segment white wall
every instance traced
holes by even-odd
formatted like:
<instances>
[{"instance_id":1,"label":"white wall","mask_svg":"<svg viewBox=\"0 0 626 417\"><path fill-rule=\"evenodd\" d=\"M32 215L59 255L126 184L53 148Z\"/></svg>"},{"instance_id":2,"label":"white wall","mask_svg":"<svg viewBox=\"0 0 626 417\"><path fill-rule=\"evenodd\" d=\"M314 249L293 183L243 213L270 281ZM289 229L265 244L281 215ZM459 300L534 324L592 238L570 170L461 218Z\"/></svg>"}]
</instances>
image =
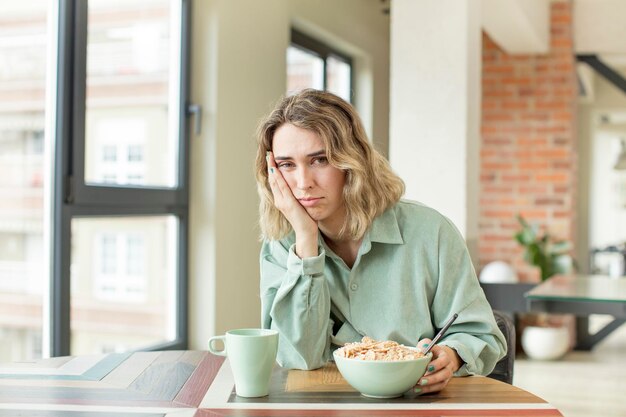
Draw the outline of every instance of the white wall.
<instances>
[{"instance_id":1,"label":"white wall","mask_svg":"<svg viewBox=\"0 0 626 417\"><path fill-rule=\"evenodd\" d=\"M479 162L481 41L480 7L455 0L416 2L411 0L395 0L392 10L393 24L391 30L391 80L390 159L392 166L405 181L407 198L420 201L438 210L451 219L465 237L474 260L478 231Z\"/></svg>"},{"instance_id":2,"label":"white wall","mask_svg":"<svg viewBox=\"0 0 626 417\"><path fill-rule=\"evenodd\" d=\"M259 118L268 113L272 106L285 91L286 81L285 55L292 23L312 36L317 34L329 40L345 39L339 46L357 56L359 97L356 106L365 116L370 130L377 138L376 144L386 150L388 123L388 17L380 13L381 5L377 0L308 1L298 0L205 0L193 2L191 101L203 106L203 134L191 138L191 173L189 258L190 296L189 316L190 349L205 349L208 337L238 327L258 326L260 322L258 252L260 248L256 223L258 200L255 187L253 167L255 152L254 131Z\"/></svg>"}]
</instances>

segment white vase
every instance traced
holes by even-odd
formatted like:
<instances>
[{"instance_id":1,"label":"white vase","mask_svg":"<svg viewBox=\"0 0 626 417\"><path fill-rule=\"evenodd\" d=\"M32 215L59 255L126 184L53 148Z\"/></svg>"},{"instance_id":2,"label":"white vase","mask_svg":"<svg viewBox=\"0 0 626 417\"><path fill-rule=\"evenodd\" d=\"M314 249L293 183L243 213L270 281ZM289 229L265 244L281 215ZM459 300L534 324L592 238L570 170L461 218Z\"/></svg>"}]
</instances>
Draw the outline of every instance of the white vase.
<instances>
[{"instance_id":1,"label":"white vase","mask_svg":"<svg viewBox=\"0 0 626 417\"><path fill-rule=\"evenodd\" d=\"M516 272L510 265L502 261L494 261L484 266L479 275L479 281L483 283L518 283L518 278Z\"/></svg>"},{"instance_id":2,"label":"white vase","mask_svg":"<svg viewBox=\"0 0 626 417\"><path fill-rule=\"evenodd\" d=\"M522 336L522 347L529 358L540 360L553 360L562 357L567 351L569 347L569 333L567 327L551 327L529 326L524 329Z\"/></svg>"}]
</instances>

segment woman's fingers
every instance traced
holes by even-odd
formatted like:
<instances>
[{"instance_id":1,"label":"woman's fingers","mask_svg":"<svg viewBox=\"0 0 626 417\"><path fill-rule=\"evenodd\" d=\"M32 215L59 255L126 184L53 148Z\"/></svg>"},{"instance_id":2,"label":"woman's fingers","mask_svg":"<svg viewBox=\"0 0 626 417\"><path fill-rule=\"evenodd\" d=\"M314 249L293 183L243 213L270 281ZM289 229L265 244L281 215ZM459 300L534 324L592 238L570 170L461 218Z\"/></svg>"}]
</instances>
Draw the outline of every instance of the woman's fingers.
<instances>
[{"instance_id":1,"label":"woman's fingers","mask_svg":"<svg viewBox=\"0 0 626 417\"><path fill-rule=\"evenodd\" d=\"M272 193L274 196L275 203L276 203L278 198L282 198L282 193L276 182L275 176L272 172L273 168L269 168L269 173L268 180Z\"/></svg>"},{"instance_id":2,"label":"woman's fingers","mask_svg":"<svg viewBox=\"0 0 626 417\"><path fill-rule=\"evenodd\" d=\"M421 393L437 392L443 389L449 382L453 375L451 370L447 367L443 368L435 371L421 378L415 386L416 392Z\"/></svg>"},{"instance_id":3,"label":"woman's fingers","mask_svg":"<svg viewBox=\"0 0 626 417\"><path fill-rule=\"evenodd\" d=\"M437 371L447 366L451 365L451 359L445 350L441 346L435 345L431 351L433 354L433 358L429 364L427 368L427 373L432 373Z\"/></svg>"},{"instance_id":4,"label":"woman's fingers","mask_svg":"<svg viewBox=\"0 0 626 417\"><path fill-rule=\"evenodd\" d=\"M424 375L418 382L419 385L430 385L437 384L443 382L447 382L453 375L453 373L449 366L444 366Z\"/></svg>"},{"instance_id":5,"label":"woman's fingers","mask_svg":"<svg viewBox=\"0 0 626 417\"><path fill-rule=\"evenodd\" d=\"M427 366L426 374L420 379L415 387L415 393L422 393L437 392L445 388L445 387L453 376L453 365L446 346L435 345L431 350L433 354L433 359ZM420 347L424 344L430 343L430 339L425 339L420 341L418 346Z\"/></svg>"},{"instance_id":6,"label":"woman's fingers","mask_svg":"<svg viewBox=\"0 0 626 417\"><path fill-rule=\"evenodd\" d=\"M439 383L424 385L426 386L417 386L415 390L414 391L419 394L424 394L438 392L444 389L449 381L445 381Z\"/></svg>"},{"instance_id":7,"label":"woman's fingers","mask_svg":"<svg viewBox=\"0 0 626 417\"><path fill-rule=\"evenodd\" d=\"M431 339L427 338L423 338L425 339L422 339L418 342L417 347L418 348L422 351L423 351L430 345L431 341Z\"/></svg>"},{"instance_id":8,"label":"woman's fingers","mask_svg":"<svg viewBox=\"0 0 626 417\"><path fill-rule=\"evenodd\" d=\"M297 200L283 177L281 172L274 167L274 171L273 175L275 179L277 186L281 193L283 197L291 200L295 203L297 203Z\"/></svg>"},{"instance_id":9,"label":"woman's fingers","mask_svg":"<svg viewBox=\"0 0 626 417\"><path fill-rule=\"evenodd\" d=\"M274 204L283 214L295 230L300 226L309 225L308 229L313 229L317 230L317 225L308 214L304 208L296 198L290 188L287 182L278 168L273 158L273 154L270 151L267 156L267 160L269 173L268 178L269 183L274 196Z\"/></svg>"},{"instance_id":10,"label":"woman's fingers","mask_svg":"<svg viewBox=\"0 0 626 417\"><path fill-rule=\"evenodd\" d=\"M272 152L267 152L266 158L268 169L268 181L273 195L274 205L283 215L290 224L296 235L296 241L295 254L301 258L317 256L319 252L318 249L318 227L317 223L300 203L294 195L289 185L281 172L278 168L273 156Z\"/></svg>"},{"instance_id":11,"label":"woman's fingers","mask_svg":"<svg viewBox=\"0 0 626 417\"><path fill-rule=\"evenodd\" d=\"M278 169L271 153L272 152L268 152L266 157L268 168L268 181L271 189L274 195L275 203L277 203L277 198L280 199L284 197L284 193L282 189L279 184L279 179L284 181L284 179L278 170Z\"/></svg>"}]
</instances>

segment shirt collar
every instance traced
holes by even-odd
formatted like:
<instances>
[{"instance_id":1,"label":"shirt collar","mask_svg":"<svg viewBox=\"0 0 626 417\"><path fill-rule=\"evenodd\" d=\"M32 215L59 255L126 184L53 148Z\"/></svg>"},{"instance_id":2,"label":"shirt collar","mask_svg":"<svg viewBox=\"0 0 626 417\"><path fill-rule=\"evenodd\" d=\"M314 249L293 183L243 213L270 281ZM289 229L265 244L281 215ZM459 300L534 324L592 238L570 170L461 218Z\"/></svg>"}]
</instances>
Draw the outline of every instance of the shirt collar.
<instances>
[{"instance_id":1,"label":"shirt collar","mask_svg":"<svg viewBox=\"0 0 626 417\"><path fill-rule=\"evenodd\" d=\"M392 206L373 220L369 233L369 240L372 242L395 244L403 244L404 242L402 238L395 211L395 207Z\"/></svg>"}]
</instances>

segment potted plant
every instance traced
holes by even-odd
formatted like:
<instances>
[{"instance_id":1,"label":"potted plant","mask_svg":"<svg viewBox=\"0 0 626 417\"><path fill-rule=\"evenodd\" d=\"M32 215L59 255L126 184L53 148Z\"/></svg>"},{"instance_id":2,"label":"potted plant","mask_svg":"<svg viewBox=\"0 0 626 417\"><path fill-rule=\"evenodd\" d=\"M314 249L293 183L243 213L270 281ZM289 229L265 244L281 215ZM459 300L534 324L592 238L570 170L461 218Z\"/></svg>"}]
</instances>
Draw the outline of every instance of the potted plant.
<instances>
[{"instance_id":1,"label":"potted plant","mask_svg":"<svg viewBox=\"0 0 626 417\"><path fill-rule=\"evenodd\" d=\"M546 230L542 234L538 226L530 224L519 214L517 218L521 228L515 235L516 241L524 247L524 259L528 263L539 268L541 281L545 281L553 275L570 273L574 270L575 264L569 253L571 249L571 244L565 240L555 241ZM548 314L535 314L533 320L527 320L533 323L524 328L521 339L521 344L524 351L530 358L546 360L556 359L562 356L569 349L569 330L557 320L552 320Z\"/></svg>"},{"instance_id":2,"label":"potted plant","mask_svg":"<svg viewBox=\"0 0 626 417\"><path fill-rule=\"evenodd\" d=\"M559 241L553 241L549 233L545 232L540 236L539 228L535 225L530 225L520 214L516 217L522 228L515 235L516 241L525 248L524 253L524 259L531 265L538 267L541 273L541 281L544 281L554 275L559 274L571 273L574 268L574 263L572 258L569 254L572 245L567 241L563 240Z\"/></svg>"}]
</instances>

